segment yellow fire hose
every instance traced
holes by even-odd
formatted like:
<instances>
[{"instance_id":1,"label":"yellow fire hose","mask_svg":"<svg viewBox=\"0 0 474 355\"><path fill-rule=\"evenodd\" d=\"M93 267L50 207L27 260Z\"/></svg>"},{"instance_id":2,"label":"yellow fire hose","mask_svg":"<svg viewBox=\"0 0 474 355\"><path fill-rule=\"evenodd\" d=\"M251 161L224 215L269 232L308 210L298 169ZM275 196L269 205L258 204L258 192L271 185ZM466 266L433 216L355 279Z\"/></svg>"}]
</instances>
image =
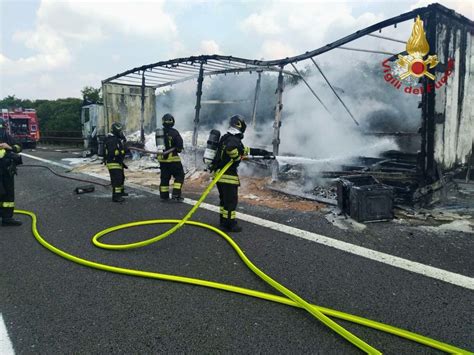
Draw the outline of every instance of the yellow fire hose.
<instances>
[{"instance_id":1,"label":"yellow fire hose","mask_svg":"<svg viewBox=\"0 0 474 355\"><path fill-rule=\"evenodd\" d=\"M37 228L37 217L33 212L22 210L15 210L15 213L31 216L32 221L32 232L39 243L54 253L64 258L79 264L98 269L116 273L185 283L224 290L304 309L331 329L368 354L382 354L380 352L339 325L327 316L330 316L362 325L411 340L452 354L474 354L466 350L405 330L357 316L309 303L264 273L249 260L234 240L228 235L219 229L204 223L189 220L194 213L209 193L218 180L233 163L229 162L216 176L187 215L181 220L168 219L164 220L147 220L122 224L105 229L93 236L92 241L97 247L115 250L122 250L142 247L161 240L167 237L186 224L208 229L216 233L228 242L247 266L251 270L264 281L284 295L284 297L241 287L188 277L171 275L124 268L98 263L77 257L57 248L46 241L40 234ZM139 242L128 244L106 244L99 241L102 236L122 229L151 224L176 224L171 229L155 237Z\"/></svg>"}]
</instances>

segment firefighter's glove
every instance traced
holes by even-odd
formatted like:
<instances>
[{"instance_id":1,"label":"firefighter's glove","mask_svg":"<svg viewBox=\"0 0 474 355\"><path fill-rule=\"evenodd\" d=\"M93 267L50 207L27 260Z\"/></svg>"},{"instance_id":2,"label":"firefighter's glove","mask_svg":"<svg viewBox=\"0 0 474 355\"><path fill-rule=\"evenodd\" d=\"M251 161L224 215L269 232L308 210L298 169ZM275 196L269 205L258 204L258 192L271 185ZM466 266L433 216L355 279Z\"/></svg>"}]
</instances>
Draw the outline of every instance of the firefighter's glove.
<instances>
[{"instance_id":1,"label":"firefighter's glove","mask_svg":"<svg viewBox=\"0 0 474 355\"><path fill-rule=\"evenodd\" d=\"M251 155L258 156L271 156L272 154L272 153L263 149L258 149L254 148L252 149L251 150Z\"/></svg>"},{"instance_id":2,"label":"firefighter's glove","mask_svg":"<svg viewBox=\"0 0 474 355\"><path fill-rule=\"evenodd\" d=\"M128 166L124 163L122 161L122 165L124 169L128 169Z\"/></svg>"}]
</instances>

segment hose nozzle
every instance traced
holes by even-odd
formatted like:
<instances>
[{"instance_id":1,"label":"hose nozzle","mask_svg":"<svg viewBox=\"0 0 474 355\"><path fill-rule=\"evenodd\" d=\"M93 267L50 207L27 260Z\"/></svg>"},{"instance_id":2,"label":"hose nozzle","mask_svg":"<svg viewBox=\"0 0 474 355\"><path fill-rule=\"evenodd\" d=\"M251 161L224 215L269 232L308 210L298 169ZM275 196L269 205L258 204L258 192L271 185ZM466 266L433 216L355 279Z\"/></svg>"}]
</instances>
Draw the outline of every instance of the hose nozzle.
<instances>
[{"instance_id":1,"label":"hose nozzle","mask_svg":"<svg viewBox=\"0 0 474 355\"><path fill-rule=\"evenodd\" d=\"M249 159L256 160L274 160L277 158L273 155L249 155L245 158Z\"/></svg>"}]
</instances>

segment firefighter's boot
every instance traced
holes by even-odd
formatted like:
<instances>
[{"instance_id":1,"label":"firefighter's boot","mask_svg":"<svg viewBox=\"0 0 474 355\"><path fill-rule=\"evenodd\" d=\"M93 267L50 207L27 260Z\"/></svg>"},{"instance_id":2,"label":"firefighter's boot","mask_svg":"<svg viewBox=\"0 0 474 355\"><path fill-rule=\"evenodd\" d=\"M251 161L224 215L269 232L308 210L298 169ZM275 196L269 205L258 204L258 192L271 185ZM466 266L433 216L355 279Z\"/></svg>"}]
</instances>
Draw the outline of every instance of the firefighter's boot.
<instances>
[{"instance_id":1,"label":"firefighter's boot","mask_svg":"<svg viewBox=\"0 0 474 355\"><path fill-rule=\"evenodd\" d=\"M182 197L181 196L181 190L179 189L180 190L173 189L172 196L172 200L178 202L183 202L184 198Z\"/></svg>"},{"instance_id":2,"label":"firefighter's boot","mask_svg":"<svg viewBox=\"0 0 474 355\"><path fill-rule=\"evenodd\" d=\"M120 193L116 193L116 194L114 193L112 197L112 201L115 202L124 202L125 200Z\"/></svg>"},{"instance_id":3,"label":"firefighter's boot","mask_svg":"<svg viewBox=\"0 0 474 355\"><path fill-rule=\"evenodd\" d=\"M176 182L174 182L173 187L172 195L172 199L177 202L181 202L184 200L181 196L181 191L182 183Z\"/></svg>"},{"instance_id":4,"label":"firefighter's boot","mask_svg":"<svg viewBox=\"0 0 474 355\"><path fill-rule=\"evenodd\" d=\"M22 222L13 218L3 218L2 221L2 226L21 226L22 224Z\"/></svg>"},{"instance_id":5,"label":"firefighter's boot","mask_svg":"<svg viewBox=\"0 0 474 355\"><path fill-rule=\"evenodd\" d=\"M238 233L242 231L242 227L237 224L237 221L233 220L226 220L224 223L224 230L228 232L231 232Z\"/></svg>"}]
</instances>

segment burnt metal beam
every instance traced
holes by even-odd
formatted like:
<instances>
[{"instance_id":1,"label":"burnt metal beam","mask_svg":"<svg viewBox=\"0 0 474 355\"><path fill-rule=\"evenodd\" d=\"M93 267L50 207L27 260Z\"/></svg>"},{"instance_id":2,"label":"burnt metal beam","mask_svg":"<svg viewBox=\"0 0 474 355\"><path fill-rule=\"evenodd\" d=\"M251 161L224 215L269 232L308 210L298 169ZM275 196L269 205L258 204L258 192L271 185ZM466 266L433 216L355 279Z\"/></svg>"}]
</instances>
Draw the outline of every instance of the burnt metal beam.
<instances>
[{"instance_id":1,"label":"burnt metal beam","mask_svg":"<svg viewBox=\"0 0 474 355\"><path fill-rule=\"evenodd\" d=\"M310 58L330 88L341 103L350 116L357 126L359 126L359 124L358 122L352 114L344 102L340 97L332 86L331 84L318 65L314 59L315 58Z\"/></svg>"},{"instance_id":2,"label":"burnt metal beam","mask_svg":"<svg viewBox=\"0 0 474 355\"><path fill-rule=\"evenodd\" d=\"M405 44L406 44L406 41L402 41L402 40L395 39L388 37L383 36L374 34L368 34L368 36L374 37L387 40L400 43Z\"/></svg>"},{"instance_id":3,"label":"burnt metal beam","mask_svg":"<svg viewBox=\"0 0 474 355\"><path fill-rule=\"evenodd\" d=\"M140 140L143 145L145 141L144 128L144 116L145 96L145 71L143 71L142 76L141 95L141 106L140 125Z\"/></svg>"},{"instance_id":4,"label":"burnt metal beam","mask_svg":"<svg viewBox=\"0 0 474 355\"><path fill-rule=\"evenodd\" d=\"M206 67L219 68L219 70L226 69L232 69L236 67L228 64L217 61L209 61L206 63Z\"/></svg>"},{"instance_id":5,"label":"burnt metal beam","mask_svg":"<svg viewBox=\"0 0 474 355\"><path fill-rule=\"evenodd\" d=\"M361 49L349 47L344 46L341 46L336 48L337 49L341 49L346 50L363 52L370 53L374 53L378 54L387 55L396 56L397 54L389 52L375 50Z\"/></svg>"},{"instance_id":6,"label":"burnt metal beam","mask_svg":"<svg viewBox=\"0 0 474 355\"><path fill-rule=\"evenodd\" d=\"M109 125L108 106L108 94L105 85L106 85L103 81L102 83L102 93L103 99L102 97L104 107L105 115L105 125L106 123L105 132L104 131L103 134L107 134L109 129Z\"/></svg>"},{"instance_id":7,"label":"burnt metal beam","mask_svg":"<svg viewBox=\"0 0 474 355\"><path fill-rule=\"evenodd\" d=\"M206 71L211 70L213 71L218 70L224 70L231 69L228 67L206 63L205 65L205 69Z\"/></svg>"},{"instance_id":8,"label":"burnt metal beam","mask_svg":"<svg viewBox=\"0 0 474 355\"><path fill-rule=\"evenodd\" d=\"M133 87L138 88L136 87L141 87L141 83L137 85L130 84L124 83L111 82L109 83L105 83L103 84L113 85L117 85L129 87ZM149 85L145 85L145 87L150 88L154 88L154 86Z\"/></svg>"},{"instance_id":9,"label":"burnt metal beam","mask_svg":"<svg viewBox=\"0 0 474 355\"><path fill-rule=\"evenodd\" d=\"M279 151L280 138L281 118L281 112L283 108L282 97L284 89L283 72L283 66L279 72L278 79L277 88L276 90L277 100L275 108L275 115L273 128L274 128L272 145L273 143L273 155L278 157ZM278 181L278 162L275 160L272 164L272 181Z\"/></svg>"},{"instance_id":10,"label":"burnt metal beam","mask_svg":"<svg viewBox=\"0 0 474 355\"><path fill-rule=\"evenodd\" d=\"M110 84L125 85L139 87L141 86L141 82L139 81L140 82L129 80L126 79L128 78L119 78L120 81L114 82L109 82L106 84Z\"/></svg>"},{"instance_id":11,"label":"burnt metal beam","mask_svg":"<svg viewBox=\"0 0 474 355\"><path fill-rule=\"evenodd\" d=\"M262 71L258 71L258 77L257 79L255 91L253 104L252 115L252 127L256 128L255 127L256 125L256 117L257 105L260 92L261 84L261 75Z\"/></svg>"},{"instance_id":12,"label":"burnt metal beam","mask_svg":"<svg viewBox=\"0 0 474 355\"><path fill-rule=\"evenodd\" d=\"M192 145L195 149L197 145L198 134L199 120L201 106L202 88L204 77L204 72L203 63L201 63L197 84L196 101L195 110L194 127L192 141Z\"/></svg>"},{"instance_id":13,"label":"burnt metal beam","mask_svg":"<svg viewBox=\"0 0 474 355\"><path fill-rule=\"evenodd\" d=\"M146 76L148 78L154 78L162 80L167 78L171 78L175 80L183 77L184 76L176 73L163 73L159 72L161 73L152 73L154 74L147 73Z\"/></svg>"},{"instance_id":14,"label":"burnt metal beam","mask_svg":"<svg viewBox=\"0 0 474 355\"><path fill-rule=\"evenodd\" d=\"M248 68L235 69L231 70L224 70L205 72L203 76L209 76L223 74L233 74L243 72L251 72L260 70L267 71L279 71L279 70L271 68L248 67ZM155 88L165 87L181 83L187 81L195 79L199 77L199 75L193 75L185 78L169 82L158 85ZM298 75L288 71L283 71L284 74L298 77Z\"/></svg>"},{"instance_id":15,"label":"burnt metal beam","mask_svg":"<svg viewBox=\"0 0 474 355\"><path fill-rule=\"evenodd\" d=\"M304 83L309 89L313 95L320 103L329 114L331 114L328 109L327 107L322 101L309 84L301 74L293 63L291 63L292 66L301 79Z\"/></svg>"},{"instance_id":16,"label":"burnt metal beam","mask_svg":"<svg viewBox=\"0 0 474 355\"><path fill-rule=\"evenodd\" d=\"M366 132L365 135L382 136L412 136L416 137L420 135L419 134L418 132Z\"/></svg>"},{"instance_id":17,"label":"burnt metal beam","mask_svg":"<svg viewBox=\"0 0 474 355\"><path fill-rule=\"evenodd\" d=\"M422 81L423 91L421 104L422 108L422 125L421 129L422 135L422 145L421 149L422 161L422 171L426 182L430 183L436 180L437 171L435 166L434 153L435 127L435 90L428 90L429 81L425 76ZM430 45L430 50L429 55L433 55L437 53L436 29L437 25L437 13L430 13L422 18L426 33L427 40Z\"/></svg>"},{"instance_id":18,"label":"burnt metal beam","mask_svg":"<svg viewBox=\"0 0 474 355\"><path fill-rule=\"evenodd\" d=\"M229 60L225 60L215 59L217 60L212 60L214 61L222 64L226 66L227 67L241 68L245 68L248 64L245 63L235 62Z\"/></svg>"},{"instance_id":19,"label":"burnt metal beam","mask_svg":"<svg viewBox=\"0 0 474 355\"><path fill-rule=\"evenodd\" d=\"M211 105L224 104L231 104L246 103L250 101L251 100L242 99L244 100L203 100L202 99L201 104Z\"/></svg>"},{"instance_id":20,"label":"burnt metal beam","mask_svg":"<svg viewBox=\"0 0 474 355\"><path fill-rule=\"evenodd\" d=\"M149 72L150 73L154 73L158 74L162 72L166 73L170 72L177 73L187 73L191 71L196 72L196 69L192 68L187 68L183 66L174 66L174 67L167 68L169 67L155 67L150 69Z\"/></svg>"}]
</instances>

